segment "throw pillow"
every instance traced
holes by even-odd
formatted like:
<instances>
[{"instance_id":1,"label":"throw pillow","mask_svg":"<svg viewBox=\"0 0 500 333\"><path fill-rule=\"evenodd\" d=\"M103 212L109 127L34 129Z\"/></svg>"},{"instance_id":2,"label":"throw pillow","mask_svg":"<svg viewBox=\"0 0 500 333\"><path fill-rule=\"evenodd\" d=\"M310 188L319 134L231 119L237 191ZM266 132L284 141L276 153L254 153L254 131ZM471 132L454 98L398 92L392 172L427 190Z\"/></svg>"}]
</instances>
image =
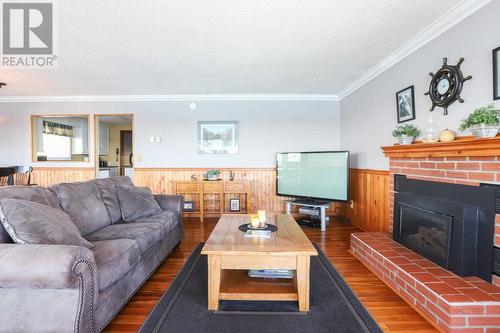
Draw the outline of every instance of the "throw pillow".
<instances>
[{"instance_id":1,"label":"throw pillow","mask_svg":"<svg viewBox=\"0 0 500 333\"><path fill-rule=\"evenodd\" d=\"M91 243L81 237L80 233L67 214L61 210L56 208L34 202L17 199L5 198L0 200L0 221L16 244L44 244L67 245L83 246L89 248L93 247Z\"/></svg>"},{"instance_id":2,"label":"throw pillow","mask_svg":"<svg viewBox=\"0 0 500 333\"><path fill-rule=\"evenodd\" d=\"M156 214L162 211L162 210L154 198L154 196L149 188L143 187L134 187L120 185L116 186L122 214L122 219L126 222L132 222L138 219Z\"/></svg>"}]
</instances>

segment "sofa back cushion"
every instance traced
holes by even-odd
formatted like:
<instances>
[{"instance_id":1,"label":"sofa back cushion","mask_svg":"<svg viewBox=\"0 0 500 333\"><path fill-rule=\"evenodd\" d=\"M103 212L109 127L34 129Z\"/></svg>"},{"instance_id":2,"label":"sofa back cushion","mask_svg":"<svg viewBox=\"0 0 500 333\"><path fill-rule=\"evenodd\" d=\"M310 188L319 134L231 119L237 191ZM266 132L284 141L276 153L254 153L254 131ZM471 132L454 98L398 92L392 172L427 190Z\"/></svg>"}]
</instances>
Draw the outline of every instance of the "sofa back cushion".
<instances>
[{"instance_id":1,"label":"sofa back cushion","mask_svg":"<svg viewBox=\"0 0 500 333\"><path fill-rule=\"evenodd\" d=\"M96 183L100 190L102 199L108 211L112 224L120 221L122 217L119 198L117 193L116 186L126 186L133 187L134 185L132 181L129 177L125 176L115 177L99 179L95 180Z\"/></svg>"},{"instance_id":2,"label":"sofa back cushion","mask_svg":"<svg viewBox=\"0 0 500 333\"><path fill-rule=\"evenodd\" d=\"M146 187L139 187L117 186L117 191L120 202L123 220L126 222L133 222L138 219L160 213L162 210L161 208L155 199L150 189Z\"/></svg>"},{"instance_id":3,"label":"sofa back cushion","mask_svg":"<svg viewBox=\"0 0 500 333\"><path fill-rule=\"evenodd\" d=\"M81 237L80 233L67 214L60 209L30 201L15 199L5 198L0 200L0 221L11 237L17 244L44 244L65 245L84 246L88 248L92 247L91 243Z\"/></svg>"},{"instance_id":4,"label":"sofa back cushion","mask_svg":"<svg viewBox=\"0 0 500 333\"><path fill-rule=\"evenodd\" d=\"M80 231L80 233L84 236L103 227L112 224L107 210L101 197L101 194L97 185L93 180L87 182L65 183L55 185L49 188L56 194L59 199L59 203L61 207L70 217L73 222Z\"/></svg>"},{"instance_id":5,"label":"sofa back cushion","mask_svg":"<svg viewBox=\"0 0 500 333\"><path fill-rule=\"evenodd\" d=\"M59 208L59 202L57 197L54 193L47 189L39 186L13 186L9 187L0 187L0 199L4 198L8 198L25 200L34 202L55 208ZM13 241L10 236L0 223L0 243L12 243Z\"/></svg>"}]
</instances>

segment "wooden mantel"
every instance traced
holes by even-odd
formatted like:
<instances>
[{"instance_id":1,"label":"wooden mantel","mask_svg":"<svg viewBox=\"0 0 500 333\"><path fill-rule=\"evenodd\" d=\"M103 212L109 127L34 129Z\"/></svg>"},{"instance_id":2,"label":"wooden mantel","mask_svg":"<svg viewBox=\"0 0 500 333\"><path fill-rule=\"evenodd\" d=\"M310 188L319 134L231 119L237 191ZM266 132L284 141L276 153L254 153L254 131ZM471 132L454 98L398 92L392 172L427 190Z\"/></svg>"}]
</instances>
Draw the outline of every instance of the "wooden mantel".
<instances>
[{"instance_id":1,"label":"wooden mantel","mask_svg":"<svg viewBox=\"0 0 500 333\"><path fill-rule=\"evenodd\" d=\"M472 136L462 136L451 142L426 143L420 142L416 142L410 145L397 145L381 147L386 157L392 158L431 157L456 157L460 156L467 157L500 156L500 137L479 139Z\"/></svg>"}]
</instances>

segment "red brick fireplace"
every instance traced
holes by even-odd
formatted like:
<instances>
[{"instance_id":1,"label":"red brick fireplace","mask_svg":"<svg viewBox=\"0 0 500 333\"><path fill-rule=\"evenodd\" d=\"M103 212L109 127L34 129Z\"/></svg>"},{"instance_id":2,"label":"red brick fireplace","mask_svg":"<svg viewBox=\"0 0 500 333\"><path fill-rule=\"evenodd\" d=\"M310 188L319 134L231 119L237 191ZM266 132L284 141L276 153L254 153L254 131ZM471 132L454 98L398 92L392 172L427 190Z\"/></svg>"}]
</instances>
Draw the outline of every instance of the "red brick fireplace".
<instances>
[{"instance_id":1,"label":"red brick fireplace","mask_svg":"<svg viewBox=\"0 0 500 333\"><path fill-rule=\"evenodd\" d=\"M415 253L393 240L391 234L369 233L362 233L351 236L351 252L418 311L441 330L447 332L500 332L500 278L493 276L493 285L475 277L460 277ZM393 222L394 186L394 175L403 175L410 179L416 179L437 182L479 186L480 183L500 183L500 137L492 139L477 139L469 137L464 137L449 143L437 143L431 144L417 143L407 146L396 145L382 148L385 154L390 160L390 226ZM496 246L500 246L500 215L496 215L494 242Z\"/></svg>"}]
</instances>

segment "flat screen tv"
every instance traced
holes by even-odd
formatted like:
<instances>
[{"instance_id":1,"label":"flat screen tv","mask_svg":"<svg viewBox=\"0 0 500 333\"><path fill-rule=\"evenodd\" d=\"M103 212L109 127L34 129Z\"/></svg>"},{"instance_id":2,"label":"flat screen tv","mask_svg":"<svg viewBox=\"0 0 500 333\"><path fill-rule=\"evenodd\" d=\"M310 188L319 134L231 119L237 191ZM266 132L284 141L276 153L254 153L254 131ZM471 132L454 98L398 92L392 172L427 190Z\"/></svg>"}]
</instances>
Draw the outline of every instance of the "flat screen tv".
<instances>
[{"instance_id":1,"label":"flat screen tv","mask_svg":"<svg viewBox=\"0 0 500 333\"><path fill-rule=\"evenodd\" d=\"M324 152L298 152L278 153L276 158L277 166L277 195L294 197L302 200L311 201L330 201L347 202L349 199L349 151L326 151Z\"/></svg>"}]
</instances>

